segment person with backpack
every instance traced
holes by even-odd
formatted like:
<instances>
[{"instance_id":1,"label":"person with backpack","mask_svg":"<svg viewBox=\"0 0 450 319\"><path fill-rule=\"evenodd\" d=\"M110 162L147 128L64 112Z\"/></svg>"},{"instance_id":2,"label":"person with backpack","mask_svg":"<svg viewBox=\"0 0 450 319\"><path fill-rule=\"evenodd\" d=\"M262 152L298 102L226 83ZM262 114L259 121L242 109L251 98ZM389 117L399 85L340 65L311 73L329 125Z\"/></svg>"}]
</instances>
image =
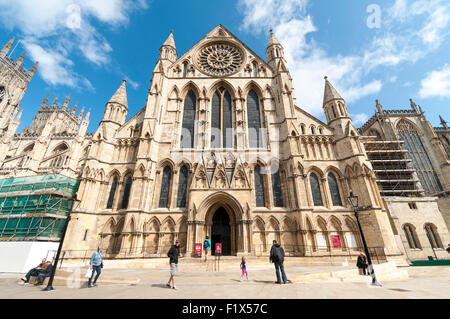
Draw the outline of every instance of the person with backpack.
<instances>
[{"instance_id":1,"label":"person with backpack","mask_svg":"<svg viewBox=\"0 0 450 319\"><path fill-rule=\"evenodd\" d=\"M284 250L281 246L282 245L278 244L276 240L273 240L273 245L270 252L270 262L273 262L275 266L277 279L276 284L281 284L280 271L281 269L281 275L284 285L285 283L286 285L287 281L286 275L284 269L284 259L285 255Z\"/></svg>"},{"instance_id":2,"label":"person with backpack","mask_svg":"<svg viewBox=\"0 0 450 319\"><path fill-rule=\"evenodd\" d=\"M208 253L211 248L211 241L209 240L209 236L206 236L206 239L204 240L203 247L205 255L205 262L207 261L207 257Z\"/></svg>"},{"instance_id":3,"label":"person with backpack","mask_svg":"<svg viewBox=\"0 0 450 319\"><path fill-rule=\"evenodd\" d=\"M180 244L179 240L176 240L174 245L172 245L167 255L170 259L170 277L168 282L166 286L173 289L176 289L175 282L175 278L178 274L178 258L180 254L179 250Z\"/></svg>"}]
</instances>

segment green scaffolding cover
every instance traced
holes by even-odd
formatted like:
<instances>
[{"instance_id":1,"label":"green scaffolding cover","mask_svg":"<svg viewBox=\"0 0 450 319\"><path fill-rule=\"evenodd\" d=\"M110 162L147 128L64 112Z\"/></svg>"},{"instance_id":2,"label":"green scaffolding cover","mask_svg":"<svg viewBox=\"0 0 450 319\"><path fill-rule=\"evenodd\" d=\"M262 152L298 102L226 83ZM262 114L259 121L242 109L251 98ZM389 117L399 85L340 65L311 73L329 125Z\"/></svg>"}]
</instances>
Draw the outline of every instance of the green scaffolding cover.
<instances>
[{"instance_id":1,"label":"green scaffolding cover","mask_svg":"<svg viewBox=\"0 0 450 319\"><path fill-rule=\"evenodd\" d=\"M46 175L41 175L0 179L0 240L59 240L66 222L66 218L68 214L79 185L78 180L57 174L48 174Z\"/></svg>"}]
</instances>

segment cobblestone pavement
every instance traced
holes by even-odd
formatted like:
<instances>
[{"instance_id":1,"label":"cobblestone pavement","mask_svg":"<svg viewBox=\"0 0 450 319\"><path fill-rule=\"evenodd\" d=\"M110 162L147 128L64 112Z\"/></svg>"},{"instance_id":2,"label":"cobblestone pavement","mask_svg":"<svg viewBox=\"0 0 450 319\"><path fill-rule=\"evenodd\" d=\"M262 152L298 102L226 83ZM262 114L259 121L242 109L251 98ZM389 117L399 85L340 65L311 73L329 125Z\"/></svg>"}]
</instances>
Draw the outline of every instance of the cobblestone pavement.
<instances>
[{"instance_id":1,"label":"cobblestone pavement","mask_svg":"<svg viewBox=\"0 0 450 319\"><path fill-rule=\"evenodd\" d=\"M165 286L169 276L167 270L141 269L116 269L104 270L105 276L110 276L128 279L133 278L141 279L137 284L126 284L104 285L100 283L98 287L90 288L70 288L66 286L55 286L56 290L48 292L41 291L42 287L37 287L30 285L24 286L20 280L21 274L0 274L0 298L4 299L55 298L134 298L138 299L169 298L185 299L208 298L232 299L261 298L289 299L326 298L340 299L353 298L375 299L384 298L388 299L397 298L429 298L448 299L450 294L450 267L408 267L410 279L406 280L382 282L382 287L371 287L368 283L353 283L349 282L335 283L324 282L316 283L294 283L283 285L274 284L275 276L274 271L262 270L249 271L251 281L239 282L240 271L206 272L180 272L180 276L176 280L177 290L170 289ZM286 269L288 277L290 269ZM291 272L300 270L296 268Z\"/></svg>"}]
</instances>

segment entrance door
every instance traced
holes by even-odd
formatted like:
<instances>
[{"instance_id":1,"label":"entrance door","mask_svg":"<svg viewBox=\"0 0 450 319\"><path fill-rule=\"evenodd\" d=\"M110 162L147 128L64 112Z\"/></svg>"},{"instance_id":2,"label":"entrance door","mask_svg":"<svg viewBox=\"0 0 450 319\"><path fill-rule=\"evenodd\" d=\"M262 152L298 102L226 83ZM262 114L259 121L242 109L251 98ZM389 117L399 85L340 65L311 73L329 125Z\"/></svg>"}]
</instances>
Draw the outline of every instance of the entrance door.
<instances>
[{"instance_id":1,"label":"entrance door","mask_svg":"<svg viewBox=\"0 0 450 319\"><path fill-rule=\"evenodd\" d=\"M222 255L231 255L231 231L230 220L228 214L225 209L221 207L215 213L213 217L212 224L211 235L211 239L212 249L211 247L212 254L215 254L215 243L222 243Z\"/></svg>"}]
</instances>

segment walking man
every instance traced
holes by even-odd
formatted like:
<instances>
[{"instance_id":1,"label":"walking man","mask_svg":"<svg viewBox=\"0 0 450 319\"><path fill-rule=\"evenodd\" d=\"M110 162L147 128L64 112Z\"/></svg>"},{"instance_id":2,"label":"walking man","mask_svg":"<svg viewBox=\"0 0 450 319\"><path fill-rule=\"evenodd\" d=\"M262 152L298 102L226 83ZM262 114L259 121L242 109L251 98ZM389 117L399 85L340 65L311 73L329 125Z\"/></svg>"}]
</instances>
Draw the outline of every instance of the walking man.
<instances>
[{"instance_id":1,"label":"walking man","mask_svg":"<svg viewBox=\"0 0 450 319\"><path fill-rule=\"evenodd\" d=\"M88 288L92 288L91 284L93 276L94 277L94 273L97 273L95 278L93 282L93 286L97 286L96 282L101 273L101 270L103 266L103 262L104 254L102 248L98 248L97 251L94 252L91 257L90 264L90 268L93 270L88 282Z\"/></svg>"},{"instance_id":2,"label":"walking man","mask_svg":"<svg viewBox=\"0 0 450 319\"><path fill-rule=\"evenodd\" d=\"M169 287L169 288L176 289L175 282L175 278L178 274L178 258L180 254L179 251L180 244L179 240L176 240L175 244L171 247L168 253L168 257L170 258L170 277L168 283L165 285Z\"/></svg>"},{"instance_id":3,"label":"walking man","mask_svg":"<svg viewBox=\"0 0 450 319\"><path fill-rule=\"evenodd\" d=\"M281 269L281 275L284 285L285 283L286 285L287 281L286 275L284 269L284 259L285 255L284 250L281 246L282 245L278 244L276 240L273 240L273 245L270 252L270 261L274 263L275 265L277 279L276 284L281 284L280 271Z\"/></svg>"},{"instance_id":4,"label":"walking man","mask_svg":"<svg viewBox=\"0 0 450 319\"><path fill-rule=\"evenodd\" d=\"M207 261L207 257L208 253L211 248L211 243L208 236L207 235L205 241L204 239L203 247L205 255L205 262Z\"/></svg>"}]
</instances>

